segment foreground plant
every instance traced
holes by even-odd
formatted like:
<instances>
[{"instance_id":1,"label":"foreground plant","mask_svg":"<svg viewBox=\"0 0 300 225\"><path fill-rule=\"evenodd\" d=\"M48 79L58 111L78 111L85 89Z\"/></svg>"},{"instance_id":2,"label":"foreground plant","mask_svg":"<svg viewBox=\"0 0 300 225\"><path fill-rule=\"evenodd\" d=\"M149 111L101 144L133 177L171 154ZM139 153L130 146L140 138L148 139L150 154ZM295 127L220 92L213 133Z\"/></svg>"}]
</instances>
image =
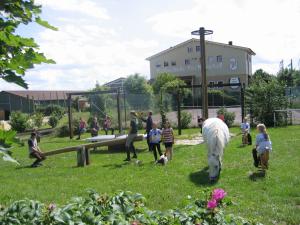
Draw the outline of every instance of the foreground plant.
<instances>
[{"instance_id":1,"label":"foreground plant","mask_svg":"<svg viewBox=\"0 0 300 225\"><path fill-rule=\"evenodd\" d=\"M93 191L89 191L89 196L85 198L79 197L74 198L69 204L59 207L52 203L48 205L32 200L24 200L16 201L6 208L4 207L0 208L0 224L10 225L25 224L40 225L45 224L49 225L78 224L110 224L139 225L143 224L160 225L199 224L203 225L214 224L260 224L249 220L229 214L225 216L224 207L230 204L229 200L225 199L226 193L223 189L215 189L212 193L208 190L201 192L203 199L193 199L189 196L189 203L182 209L169 210L166 212L148 209L145 205L146 199L140 194L134 194L130 192L120 192L113 196L101 195Z\"/></svg>"}]
</instances>

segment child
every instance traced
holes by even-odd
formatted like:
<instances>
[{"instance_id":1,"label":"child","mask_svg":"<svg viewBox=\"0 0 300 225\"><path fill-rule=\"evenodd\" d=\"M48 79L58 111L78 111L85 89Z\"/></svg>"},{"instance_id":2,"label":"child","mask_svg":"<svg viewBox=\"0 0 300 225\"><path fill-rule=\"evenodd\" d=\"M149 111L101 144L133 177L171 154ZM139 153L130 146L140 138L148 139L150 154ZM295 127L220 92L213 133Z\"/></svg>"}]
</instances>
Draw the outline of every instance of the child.
<instances>
[{"instance_id":1,"label":"child","mask_svg":"<svg viewBox=\"0 0 300 225\"><path fill-rule=\"evenodd\" d=\"M248 145L250 141L249 139L248 141L248 138L250 134L250 125L247 121L247 119L245 116L244 121L245 122L241 123L242 138L242 142L243 146ZM251 135L250 138L251 140Z\"/></svg>"},{"instance_id":2,"label":"child","mask_svg":"<svg viewBox=\"0 0 300 225\"><path fill-rule=\"evenodd\" d=\"M77 140L79 140L81 136L81 134L85 133L86 131L86 122L80 117L79 125L78 132L78 136Z\"/></svg>"},{"instance_id":3,"label":"child","mask_svg":"<svg viewBox=\"0 0 300 225\"><path fill-rule=\"evenodd\" d=\"M199 115L197 118L198 125L200 129L200 133L202 134L202 133L203 119L203 117L202 119Z\"/></svg>"},{"instance_id":4,"label":"child","mask_svg":"<svg viewBox=\"0 0 300 225\"><path fill-rule=\"evenodd\" d=\"M174 138L173 129L171 127L169 122L167 121L164 125L164 127L162 131L162 137L164 145L165 145L167 157L168 157L168 160L172 160L173 152L173 151L172 147L174 143Z\"/></svg>"},{"instance_id":5,"label":"child","mask_svg":"<svg viewBox=\"0 0 300 225\"><path fill-rule=\"evenodd\" d=\"M269 152L272 150L272 144L269 136L266 130L266 128L264 124L258 124L257 127L257 129L259 133L256 137L256 145L253 151L254 164L257 168L260 161L261 166L263 170L268 169ZM258 152L258 157L257 155Z\"/></svg>"},{"instance_id":6,"label":"child","mask_svg":"<svg viewBox=\"0 0 300 225\"><path fill-rule=\"evenodd\" d=\"M157 150L159 154L160 157L162 155L160 146L161 138L161 134L162 134L161 130L157 129L157 125L156 123L152 123L152 128L149 133L149 137L150 145L154 155L155 161L157 161Z\"/></svg>"},{"instance_id":7,"label":"child","mask_svg":"<svg viewBox=\"0 0 300 225\"><path fill-rule=\"evenodd\" d=\"M37 136L36 133L32 132L31 135L30 139L28 141L29 156L30 158L34 158L36 159L32 165L30 166L33 167L37 167L42 165L41 162L46 159L46 158L43 153L38 146L36 136Z\"/></svg>"}]
</instances>

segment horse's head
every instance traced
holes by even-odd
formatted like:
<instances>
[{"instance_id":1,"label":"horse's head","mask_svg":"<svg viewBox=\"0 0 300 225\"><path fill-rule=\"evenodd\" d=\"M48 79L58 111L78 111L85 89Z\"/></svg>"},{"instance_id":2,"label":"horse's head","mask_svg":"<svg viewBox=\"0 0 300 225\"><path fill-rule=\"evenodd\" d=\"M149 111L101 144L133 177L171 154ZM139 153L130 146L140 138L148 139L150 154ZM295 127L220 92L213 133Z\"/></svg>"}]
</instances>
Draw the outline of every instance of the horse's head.
<instances>
[{"instance_id":1,"label":"horse's head","mask_svg":"<svg viewBox=\"0 0 300 225\"><path fill-rule=\"evenodd\" d=\"M220 174L221 168L221 164L219 156L214 154L212 154L208 157L209 173L209 179L212 181L214 181L218 179Z\"/></svg>"}]
</instances>

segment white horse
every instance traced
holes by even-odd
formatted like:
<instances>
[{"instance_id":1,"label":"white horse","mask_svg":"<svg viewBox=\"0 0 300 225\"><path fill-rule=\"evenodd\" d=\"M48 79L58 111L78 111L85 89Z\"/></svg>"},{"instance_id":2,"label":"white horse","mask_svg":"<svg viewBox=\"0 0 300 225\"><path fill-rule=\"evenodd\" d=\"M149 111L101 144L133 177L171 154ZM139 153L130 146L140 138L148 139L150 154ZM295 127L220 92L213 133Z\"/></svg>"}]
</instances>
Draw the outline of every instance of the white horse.
<instances>
[{"instance_id":1,"label":"white horse","mask_svg":"<svg viewBox=\"0 0 300 225\"><path fill-rule=\"evenodd\" d=\"M208 149L208 156L209 176L210 180L214 180L218 179L221 170L221 166L223 155L224 149L230 139L229 130L226 124L221 120L217 118L210 118L206 120L205 119L203 126L203 137Z\"/></svg>"}]
</instances>

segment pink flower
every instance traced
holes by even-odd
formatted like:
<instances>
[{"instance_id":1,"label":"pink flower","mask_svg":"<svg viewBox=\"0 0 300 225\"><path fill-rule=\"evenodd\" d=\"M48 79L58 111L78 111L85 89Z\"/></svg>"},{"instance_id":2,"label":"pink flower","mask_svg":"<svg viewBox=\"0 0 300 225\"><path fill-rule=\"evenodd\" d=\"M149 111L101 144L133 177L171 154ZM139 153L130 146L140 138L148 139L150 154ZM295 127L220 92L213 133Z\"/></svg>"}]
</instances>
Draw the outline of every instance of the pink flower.
<instances>
[{"instance_id":1,"label":"pink flower","mask_svg":"<svg viewBox=\"0 0 300 225\"><path fill-rule=\"evenodd\" d=\"M213 200L208 201L207 206L208 209L214 209L217 205L217 201L215 199L211 199Z\"/></svg>"},{"instance_id":2,"label":"pink flower","mask_svg":"<svg viewBox=\"0 0 300 225\"><path fill-rule=\"evenodd\" d=\"M221 200L228 194L222 189L214 189L212 195L212 199L215 199L217 201Z\"/></svg>"},{"instance_id":3,"label":"pink flower","mask_svg":"<svg viewBox=\"0 0 300 225\"><path fill-rule=\"evenodd\" d=\"M49 203L48 209L49 211L53 211L56 207L56 205L52 203L50 205Z\"/></svg>"}]
</instances>

